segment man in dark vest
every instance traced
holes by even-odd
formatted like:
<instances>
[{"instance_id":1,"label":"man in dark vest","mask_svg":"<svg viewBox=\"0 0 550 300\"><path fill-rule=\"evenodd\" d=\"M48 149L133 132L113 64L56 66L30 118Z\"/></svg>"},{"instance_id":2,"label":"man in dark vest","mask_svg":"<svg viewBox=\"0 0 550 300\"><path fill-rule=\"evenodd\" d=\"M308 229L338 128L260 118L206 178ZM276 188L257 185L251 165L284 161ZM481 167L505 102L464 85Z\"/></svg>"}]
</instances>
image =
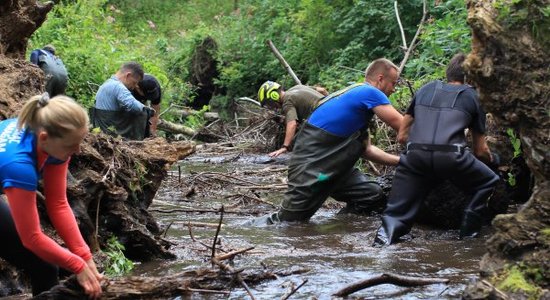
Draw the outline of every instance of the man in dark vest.
<instances>
[{"instance_id":1,"label":"man in dark vest","mask_svg":"<svg viewBox=\"0 0 550 300\"><path fill-rule=\"evenodd\" d=\"M135 140L142 140L146 135L146 127L149 120L155 113L153 109L143 104L132 96L131 90L136 89L139 82L143 79L144 73L141 65L135 62L129 62L122 65L118 71L105 82L101 85L96 94L96 100L94 109L92 109L92 121L94 127L98 127L104 132L114 136L121 136L128 139Z\"/></svg>"},{"instance_id":2,"label":"man in dark vest","mask_svg":"<svg viewBox=\"0 0 550 300\"><path fill-rule=\"evenodd\" d=\"M377 233L374 245L387 245L397 242L399 238L409 232L423 200L436 184L447 179L471 195L471 199L464 212L460 230L460 238L477 236L481 227L482 215L486 202L499 178L486 164L492 163L493 158L485 139L485 114L479 103L477 93L471 86L464 84L464 71L462 66L466 55L458 54L451 59L446 71L447 84L437 80L424 85L415 95L404 117L398 136L399 143L407 143L406 152L401 157L397 168L387 206L382 216L382 224ZM473 153L466 147L465 128L469 128L472 135Z\"/></svg>"},{"instance_id":3,"label":"man in dark vest","mask_svg":"<svg viewBox=\"0 0 550 300\"><path fill-rule=\"evenodd\" d=\"M46 45L41 49L37 49L31 52L30 61L42 69L46 76L46 86L45 88L51 97L58 95L65 94L68 80L68 73L61 59L55 55L56 50L53 45Z\"/></svg>"},{"instance_id":4,"label":"man in dark vest","mask_svg":"<svg viewBox=\"0 0 550 300\"><path fill-rule=\"evenodd\" d=\"M283 144L281 148L268 154L271 157L276 157L284 153L289 151L295 135L299 126L308 118L318 100L327 94L326 89L319 87L311 87L304 85L297 85L285 91L282 86L276 82L270 81L266 81L260 88L258 92L258 99L262 106L275 110L282 109L285 119L285 136Z\"/></svg>"},{"instance_id":5,"label":"man in dark vest","mask_svg":"<svg viewBox=\"0 0 550 300\"><path fill-rule=\"evenodd\" d=\"M144 78L140 81L135 89L131 90L133 96L139 101L144 104L148 101L150 101L150 106L154 109L155 113L149 120L148 125L146 129L146 137L150 135L151 136L157 136L157 129L158 121L160 113L160 104L162 96L162 92L160 84L158 80L152 75L148 74L144 74Z\"/></svg>"},{"instance_id":6,"label":"man in dark vest","mask_svg":"<svg viewBox=\"0 0 550 300\"><path fill-rule=\"evenodd\" d=\"M370 64L365 73L365 82L351 86L329 95L321 100L297 135L295 145L289 162L288 177L288 188L278 212L252 220L253 225L271 224L282 221L308 221L322 205L329 196L347 204L341 212L360 214L368 213L382 204L385 199L382 189L378 184L355 167L356 162L361 158L388 165L397 165L400 157L387 153L371 144L367 132L369 123L375 115L391 127L397 130L401 124L402 116L391 104L388 98L394 91L398 80L398 67L387 59L377 59Z\"/></svg>"}]
</instances>

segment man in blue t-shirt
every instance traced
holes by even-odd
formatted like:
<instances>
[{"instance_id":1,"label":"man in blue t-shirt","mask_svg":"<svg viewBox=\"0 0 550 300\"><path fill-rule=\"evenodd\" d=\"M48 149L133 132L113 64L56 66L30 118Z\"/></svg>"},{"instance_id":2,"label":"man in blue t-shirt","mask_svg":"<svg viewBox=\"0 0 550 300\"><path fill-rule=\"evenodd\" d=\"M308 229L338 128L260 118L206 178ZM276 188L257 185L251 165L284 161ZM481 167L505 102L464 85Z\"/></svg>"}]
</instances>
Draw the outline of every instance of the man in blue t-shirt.
<instances>
[{"instance_id":1,"label":"man in blue t-shirt","mask_svg":"<svg viewBox=\"0 0 550 300\"><path fill-rule=\"evenodd\" d=\"M397 131L401 123L402 116L391 104L388 98L394 91L398 78L398 68L388 59L377 59L370 64L365 73L365 83L356 84L327 96L322 99L298 135L289 163L288 178L288 188L279 212L254 220L255 224L270 224L281 221L308 221L329 196L336 200L348 203L342 212L351 213L366 213L383 206L384 195L380 186L356 168L355 163L361 158L388 165L397 165L399 157L385 152L370 143L367 132L368 124L375 114L385 123Z\"/></svg>"}]
</instances>

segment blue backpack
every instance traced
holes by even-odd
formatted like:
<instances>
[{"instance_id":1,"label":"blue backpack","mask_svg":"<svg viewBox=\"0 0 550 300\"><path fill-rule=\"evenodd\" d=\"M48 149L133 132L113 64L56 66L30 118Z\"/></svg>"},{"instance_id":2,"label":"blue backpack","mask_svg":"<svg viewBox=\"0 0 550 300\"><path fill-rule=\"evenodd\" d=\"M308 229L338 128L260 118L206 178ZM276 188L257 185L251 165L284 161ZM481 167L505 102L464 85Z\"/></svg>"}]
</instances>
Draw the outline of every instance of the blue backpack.
<instances>
[{"instance_id":1,"label":"blue backpack","mask_svg":"<svg viewBox=\"0 0 550 300\"><path fill-rule=\"evenodd\" d=\"M44 71L46 75L50 75L60 80L68 80L68 73L66 68L64 64L60 58L48 52L49 51L39 50L38 63L39 67Z\"/></svg>"}]
</instances>

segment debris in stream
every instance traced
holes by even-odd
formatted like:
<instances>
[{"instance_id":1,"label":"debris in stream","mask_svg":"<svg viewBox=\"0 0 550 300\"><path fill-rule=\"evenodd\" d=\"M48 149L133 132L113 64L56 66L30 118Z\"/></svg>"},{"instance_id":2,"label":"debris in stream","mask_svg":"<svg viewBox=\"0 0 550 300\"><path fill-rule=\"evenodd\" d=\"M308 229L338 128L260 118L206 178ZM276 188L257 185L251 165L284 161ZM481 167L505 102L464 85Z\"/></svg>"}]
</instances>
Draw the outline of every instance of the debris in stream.
<instances>
[{"instance_id":1,"label":"debris in stream","mask_svg":"<svg viewBox=\"0 0 550 300\"><path fill-rule=\"evenodd\" d=\"M379 275L365 279L347 286L339 290L332 295L334 296L341 297L345 297L353 293L366 288L382 284L391 284L408 287L442 283L447 283L450 281L448 279L440 278L432 278L420 277L406 276L397 274L389 273L386 273Z\"/></svg>"},{"instance_id":2,"label":"debris in stream","mask_svg":"<svg viewBox=\"0 0 550 300\"><path fill-rule=\"evenodd\" d=\"M224 211L223 207L218 210L220 217L212 246L196 240L190 232L193 241L205 247L205 251L209 251L210 263L220 269L203 267L166 276L158 277L135 276L105 279L102 283L103 292L101 299L162 299L179 295L200 294L221 294L229 296L232 292L227 289L235 287L235 279L248 292L251 299L256 299L247 284L257 284L263 281L308 272L308 269L300 268L294 268L285 270L271 271L265 268L258 271L239 269L234 269L232 259L255 248L252 247L230 251L222 249L221 243L218 239L222 224ZM82 288L78 283L74 275L50 290L35 297L32 299L82 299L86 297ZM218 251L223 253L217 255Z\"/></svg>"}]
</instances>

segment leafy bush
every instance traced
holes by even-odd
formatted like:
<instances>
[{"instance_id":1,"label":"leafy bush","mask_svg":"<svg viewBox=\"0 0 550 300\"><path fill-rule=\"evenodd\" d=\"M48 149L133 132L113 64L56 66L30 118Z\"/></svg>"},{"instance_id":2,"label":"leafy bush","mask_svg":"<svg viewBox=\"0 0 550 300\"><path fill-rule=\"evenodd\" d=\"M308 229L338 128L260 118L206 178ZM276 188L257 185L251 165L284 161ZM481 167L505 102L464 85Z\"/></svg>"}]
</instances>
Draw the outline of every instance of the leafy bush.
<instances>
[{"instance_id":1,"label":"leafy bush","mask_svg":"<svg viewBox=\"0 0 550 300\"><path fill-rule=\"evenodd\" d=\"M189 91L188 86L180 80L170 80L166 70L163 52L168 51L166 40L161 37L156 37L153 32L140 35L131 35L119 20L126 13L109 4L107 0L76 0L58 4L48 16L47 21L35 33L31 38L29 45L29 51L50 43L56 46L57 53L63 60L68 70L70 79L67 94L88 107L94 106L96 89L117 70L126 61L136 61L142 64L146 72L152 74L158 78L163 88L164 99L179 100L179 95L184 94ZM161 105L166 106L168 101L164 100Z\"/></svg>"},{"instance_id":2,"label":"leafy bush","mask_svg":"<svg viewBox=\"0 0 550 300\"><path fill-rule=\"evenodd\" d=\"M405 68L405 77L416 79L424 83L434 79L441 79L445 78L445 69L448 62L453 55L459 52L468 53L471 47L471 31L466 22L467 16L467 12L464 0L454 0L450 1L443 1L440 5L433 8L431 19L425 27L419 39L420 43Z\"/></svg>"},{"instance_id":3,"label":"leafy bush","mask_svg":"<svg viewBox=\"0 0 550 300\"><path fill-rule=\"evenodd\" d=\"M106 266L105 271L107 275L112 276L118 276L126 274L130 272L134 267L134 263L130 260L126 258L123 252L125 248L117 239L115 236L111 236L107 242L107 247L104 252L107 256Z\"/></svg>"},{"instance_id":4,"label":"leafy bush","mask_svg":"<svg viewBox=\"0 0 550 300\"><path fill-rule=\"evenodd\" d=\"M146 71L156 76L163 86L163 109L171 103L182 104L189 103L194 96L194 89L187 82L190 58L197 44L208 36L213 37L219 47L216 56L220 73L216 83L220 87L217 107L227 107L233 98L244 96L255 98L258 86L267 79L276 80L288 88L295 84L265 44L266 40L271 39L305 85L319 84L333 91L363 79L363 71L372 59L386 57L397 63L403 58L401 37L395 16L392 0L305 0L271 1L244 0L238 1L204 0L177 1L173 0L138 1L128 0L76 0L62 2L55 7L44 24L31 39L31 49L53 42L71 74L68 95L75 97L87 106L93 105L96 88L105 80L125 61L134 60L143 64ZM469 51L470 31L466 23L466 11L464 0L448 0L434 7L430 2L429 21L424 27L419 44L405 68L403 76L412 79L415 88L429 80L442 77L448 59L457 51ZM410 41L414 35L422 15L422 0L399 1L399 9L406 36ZM394 103L406 107L410 92L406 89L391 98Z\"/></svg>"}]
</instances>

